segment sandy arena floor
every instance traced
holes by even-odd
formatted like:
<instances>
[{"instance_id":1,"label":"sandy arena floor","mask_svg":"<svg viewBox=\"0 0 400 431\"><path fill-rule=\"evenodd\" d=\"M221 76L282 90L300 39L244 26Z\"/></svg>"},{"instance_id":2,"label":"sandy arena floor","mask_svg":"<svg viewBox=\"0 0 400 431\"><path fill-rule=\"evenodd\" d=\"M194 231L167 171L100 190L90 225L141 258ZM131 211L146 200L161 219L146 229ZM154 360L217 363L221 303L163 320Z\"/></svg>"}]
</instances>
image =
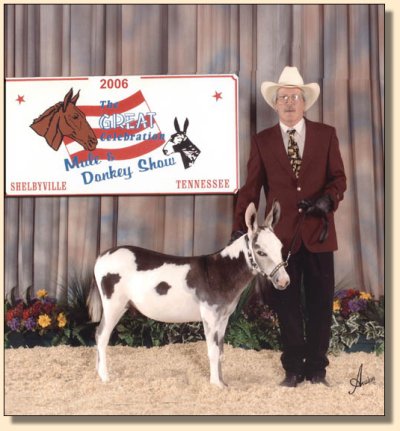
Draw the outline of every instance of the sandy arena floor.
<instances>
[{"instance_id":1,"label":"sandy arena floor","mask_svg":"<svg viewBox=\"0 0 400 431\"><path fill-rule=\"evenodd\" d=\"M331 365L328 369L328 378L331 388L304 382L296 388L285 388L278 386L283 377L279 358L281 353L268 350L258 352L225 346L225 359L222 366L224 378L229 387L223 391L209 384L209 368L205 341L183 345L179 344L155 348L108 347L107 352L110 376L110 383L100 383L95 370L95 348L59 346L51 348L7 349L5 353L5 415L384 415L384 357L365 353L342 354L338 357L330 356ZM350 394L354 390L349 381L356 378L361 365L363 385Z\"/></svg>"}]
</instances>

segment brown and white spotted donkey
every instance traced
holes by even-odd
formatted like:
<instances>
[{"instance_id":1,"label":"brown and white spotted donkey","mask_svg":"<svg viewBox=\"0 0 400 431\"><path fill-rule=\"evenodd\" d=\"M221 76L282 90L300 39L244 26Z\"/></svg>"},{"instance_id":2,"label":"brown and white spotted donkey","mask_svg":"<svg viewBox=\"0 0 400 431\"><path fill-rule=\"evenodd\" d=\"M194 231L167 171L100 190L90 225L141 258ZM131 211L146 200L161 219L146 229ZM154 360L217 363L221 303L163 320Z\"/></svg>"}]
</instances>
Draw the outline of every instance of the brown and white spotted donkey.
<instances>
[{"instance_id":1,"label":"brown and white spotted donkey","mask_svg":"<svg viewBox=\"0 0 400 431\"><path fill-rule=\"evenodd\" d=\"M229 317L235 309L241 294L251 280L259 273L266 275L277 289L284 290L290 282L281 254L282 244L273 232L273 228L280 218L280 203L275 202L263 225L258 227L255 204L250 204L246 211L245 219L248 230L246 234L216 253L198 257L181 257L166 255L134 246L120 246L109 250L99 256L96 262L94 271L97 287L93 286L88 298L88 307L93 322L101 321L96 331L97 347L97 371L102 381L107 381L106 350L111 332L128 307L133 304L141 313L152 319L164 322L179 322L202 321L204 326L210 364L210 382L222 388L226 386L222 379L221 362L225 332Z\"/></svg>"}]
</instances>

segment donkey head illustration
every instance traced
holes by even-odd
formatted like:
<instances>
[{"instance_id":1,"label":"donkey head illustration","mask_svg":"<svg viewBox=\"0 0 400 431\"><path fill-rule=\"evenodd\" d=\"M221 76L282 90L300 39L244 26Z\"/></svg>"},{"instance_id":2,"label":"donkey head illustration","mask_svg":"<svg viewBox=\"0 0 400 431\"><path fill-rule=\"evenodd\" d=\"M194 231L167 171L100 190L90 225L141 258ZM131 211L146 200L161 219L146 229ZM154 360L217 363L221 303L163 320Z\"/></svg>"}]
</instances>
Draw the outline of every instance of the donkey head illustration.
<instances>
[{"instance_id":1,"label":"donkey head illustration","mask_svg":"<svg viewBox=\"0 0 400 431\"><path fill-rule=\"evenodd\" d=\"M170 138L164 146L163 149L163 153L166 155L170 155L176 152L180 154L185 168L186 169L192 166L197 158L201 151L193 144L187 136L186 133L189 123L188 117L185 121L184 124L183 132L180 128L177 118L175 116L174 125L176 133L172 134Z\"/></svg>"},{"instance_id":2,"label":"donkey head illustration","mask_svg":"<svg viewBox=\"0 0 400 431\"><path fill-rule=\"evenodd\" d=\"M83 146L85 150L91 151L95 149L97 144L97 139L94 132L87 121L85 114L75 105L79 97L79 91L74 97L72 87L69 92L65 95L63 102L59 102L47 109L44 113L34 120L30 127L39 135L45 138L50 147L57 151L61 144L64 136L69 137Z\"/></svg>"}]
</instances>

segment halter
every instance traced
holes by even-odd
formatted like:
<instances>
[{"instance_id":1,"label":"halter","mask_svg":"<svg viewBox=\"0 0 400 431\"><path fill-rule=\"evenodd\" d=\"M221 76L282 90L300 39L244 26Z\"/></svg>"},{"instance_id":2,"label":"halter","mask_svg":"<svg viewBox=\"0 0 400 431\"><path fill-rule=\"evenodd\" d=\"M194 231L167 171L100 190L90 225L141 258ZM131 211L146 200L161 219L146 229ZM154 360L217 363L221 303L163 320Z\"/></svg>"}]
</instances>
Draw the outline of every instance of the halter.
<instances>
[{"instance_id":1,"label":"halter","mask_svg":"<svg viewBox=\"0 0 400 431\"><path fill-rule=\"evenodd\" d=\"M305 213L303 212L302 216L298 221L295 233L293 237L290 245L288 254L285 260L277 264L274 268L269 275L262 271L257 263L255 258L253 249L250 244L248 234L245 234L245 240L247 248L247 252L250 263L253 269L259 273L269 278L273 277L281 267L287 267L289 260L291 256L294 245L297 239L300 232L301 227L304 221ZM322 242L326 239L327 233L327 221L325 216L324 224L324 228L320 236L319 241Z\"/></svg>"},{"instance_id":2,"label":"halter","mask_svg":"<svg viewBox=\"0 0 400 431\"><path fill-rule=\"evenodd\" d=\"M289 253L286 260L281 262L277 264L271 272L270 274L266 274L260 267L257 262L254 256L254 251L252 246L250 242L248 234L245 234L245 239L247 250L247 254L252 268L259 273L271 279L273 278L273 277L281 267L286 267L288 266L288 262L291 254L289 251Z\"/></svg>"}]
</instances>

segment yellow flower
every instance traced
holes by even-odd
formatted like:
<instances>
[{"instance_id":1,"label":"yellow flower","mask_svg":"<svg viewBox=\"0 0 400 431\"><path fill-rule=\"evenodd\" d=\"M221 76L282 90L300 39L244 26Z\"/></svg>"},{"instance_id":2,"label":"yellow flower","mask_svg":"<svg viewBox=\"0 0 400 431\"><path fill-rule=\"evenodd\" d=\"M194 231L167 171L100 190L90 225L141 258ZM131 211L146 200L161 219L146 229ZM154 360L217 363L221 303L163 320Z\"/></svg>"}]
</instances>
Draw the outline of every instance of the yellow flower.
<instances>
[{"instance_id":1,"label":"yellow flower","mask_svg":"<svg viewBox=\"0 0 400 431\"><path fill-rule=\"evenodd\" d=\"M40 325L43 329L44 328L48 327L51 323L51 318L46 314L44 314L39 316L38 321L39 327Z\"/></svg>"},{"instance_id":2,"label":"yellow flower","mask_svg":"<svg viewBox=\"0 0 400 431\"><path fill-rule=\"evenodd\" d=\"M36 296L40 299L43 298L47 296L47 291L44 289L40 289L42 290L38 290L36 295L38 295Z\"/></svg>"},{"instance_id":3,"label":"yellow flower","mask_svg":"<svg viewBox=\"0 0 400 431\"><path fill-rule=\"evenodd\" d=\"M372 295L369 293L364 292L360 292L360 295L359 295L361 299L370 300L372 299Z\"/></svg>"},{"instance_id":4,"label":"yellow flower","mask_svg":"<svg viewBox=\"0 0 400 431\"><path fill-rule=\"evenodd\" d=\"M341 308L340 300L339 299L335 299L333 305L333 311L335 312L339 312Z\"/></svg>"},{"instance_id":5,"label":"yellow flower","mask_svg":"<svg viewBox=\"0 0 400 431\"><path fill-rule=\"evenodd\" d=\"M57 319L58 323L58 327L62 328L66 326L67 320L65 314L61 312L61 313L58 314Z\"/></svg>"}]
</instances>

